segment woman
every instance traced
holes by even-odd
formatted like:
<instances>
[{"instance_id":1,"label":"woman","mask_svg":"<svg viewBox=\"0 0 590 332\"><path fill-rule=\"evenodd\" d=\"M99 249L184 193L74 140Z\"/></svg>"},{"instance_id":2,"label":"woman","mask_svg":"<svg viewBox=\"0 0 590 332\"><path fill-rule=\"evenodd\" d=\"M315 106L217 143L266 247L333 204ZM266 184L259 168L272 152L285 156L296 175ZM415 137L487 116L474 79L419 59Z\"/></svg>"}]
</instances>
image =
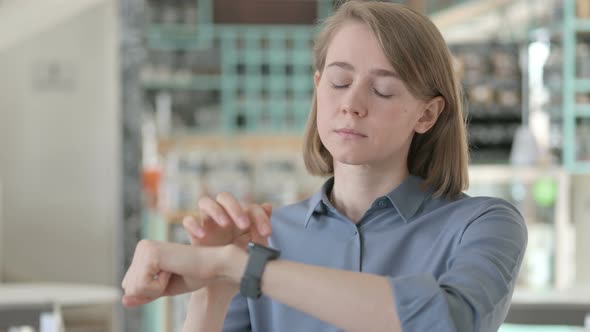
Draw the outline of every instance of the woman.
<instances>
[{"instance_id":1,"label":"woman","mask_svg":"<svg viewBox=\"0 0 590 332\"><path fill-rule=\"evenodd\" d=\"M192 236L193 246L143 241L137 247L135 257L123 282L125 306L140 305L161 296L193 291L185 331L485 331L497 331L506 315L527 242L526 224L516 209L503 200L492 198L471 198L461 192L467 187L467 146L459 86L452 67L450 54L439 30L424 16L394 3L351 1L344 4L327 20L315 46L315 91L304 143L304 158L307 169L312 175L333 175L315 195L305 201L275 210L270 221L271 208L266 205L244 207L227 193L199 201L202 224L188 218L183 224ZM250 277L254 253L243 250L249 241L280 249L280 258L266 257L258 270L260 282ZM256 299L256 287L260 287L263 297Z\"/></svg>"}]
</instances>

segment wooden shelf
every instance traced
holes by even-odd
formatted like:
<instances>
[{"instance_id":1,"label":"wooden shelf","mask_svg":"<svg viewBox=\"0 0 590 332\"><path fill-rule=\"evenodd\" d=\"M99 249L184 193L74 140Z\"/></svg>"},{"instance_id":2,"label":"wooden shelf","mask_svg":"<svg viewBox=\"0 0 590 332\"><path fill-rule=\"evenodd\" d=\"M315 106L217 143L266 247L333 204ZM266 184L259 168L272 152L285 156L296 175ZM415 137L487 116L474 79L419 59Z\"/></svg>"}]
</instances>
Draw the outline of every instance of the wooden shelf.
<instances>
[{"instance_id":1,"label":"wooden shelf","mask_svg":"<svg viewBox=\"0 0 590 332\"><path fill-rule=\"evenodd\" d=\"M270 150L287 151L301 151L302 147L302 135L252 135L240 134L233 136L211 135L191 135L161 139L158 141L158 150L161 154L165 154L171 151L176 150L209 149L227 149L240 150L252 152L261 152Z\"/></svg>"},{"instance_id":2,"label":"wooden shelf","mask_svg":"<svg viewBox=\"0 0 590 332\"><path fill-rule=\"evenodd\" d=\"M183 218L190 215L196 218L199 218L199 214L196 210L194 211L182 211L168 212L164 213L164 218L167 224L172 225L182 225Z\"/></svg>"}]
</instances>

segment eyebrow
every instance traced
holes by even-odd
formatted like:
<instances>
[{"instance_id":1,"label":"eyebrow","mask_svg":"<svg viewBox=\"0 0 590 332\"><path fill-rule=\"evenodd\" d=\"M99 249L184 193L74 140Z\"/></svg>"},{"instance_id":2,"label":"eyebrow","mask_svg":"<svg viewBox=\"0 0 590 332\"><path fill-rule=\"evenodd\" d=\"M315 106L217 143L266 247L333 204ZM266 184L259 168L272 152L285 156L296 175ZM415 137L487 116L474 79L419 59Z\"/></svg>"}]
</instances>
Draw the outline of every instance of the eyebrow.
<instances>
[{"instance_id":1,"label":"eyebrow","mask_svg":"<svg viewBox=\"0 0 590 332\"><path fill-rule=\"evenodd\" d=\"M395 72L390 70L382 69L373 69L369 72L376 76L392 77L395 78L399 79L399 75ZM348 63L344 62L337 61L332 63L327 66L328 67L337 67L350 71L355 71L354 66Z\"/></svg>"}]
</instances>

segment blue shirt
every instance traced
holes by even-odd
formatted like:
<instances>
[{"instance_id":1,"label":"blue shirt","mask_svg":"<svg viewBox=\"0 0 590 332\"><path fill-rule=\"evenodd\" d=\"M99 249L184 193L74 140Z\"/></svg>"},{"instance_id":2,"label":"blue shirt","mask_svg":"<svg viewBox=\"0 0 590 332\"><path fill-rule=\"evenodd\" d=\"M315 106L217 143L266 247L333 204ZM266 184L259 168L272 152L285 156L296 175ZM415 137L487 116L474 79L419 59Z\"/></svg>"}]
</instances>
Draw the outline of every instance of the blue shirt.
<instances>
[{"instance_id":1,"label":"blue shirt","mask_svg":"<svg viewBox=\"0 0 590 332\"><path fill-rule=\"evenodd\" d=\"M527 241L527 231L522 216L512 205L498 198L462 196L454 200L433 197L431 190L422 191L420 178L410 175L392 192L375 200L356 225L333 207L326 195L333 185L333 178L327 181L320 191L305 201L274 210L271 219L273 230L269 245L281 250L281 259L338 269L381 275L389 278L393 297L403 331L496 331L506 317ZM225 320L223 331L289 332L294 331L319 332L340 331L333 326L264 296L257 300L247 299L238 294L233 300ZM314 294L301 294L312 298Z\"/></svg>"}]
</instances>

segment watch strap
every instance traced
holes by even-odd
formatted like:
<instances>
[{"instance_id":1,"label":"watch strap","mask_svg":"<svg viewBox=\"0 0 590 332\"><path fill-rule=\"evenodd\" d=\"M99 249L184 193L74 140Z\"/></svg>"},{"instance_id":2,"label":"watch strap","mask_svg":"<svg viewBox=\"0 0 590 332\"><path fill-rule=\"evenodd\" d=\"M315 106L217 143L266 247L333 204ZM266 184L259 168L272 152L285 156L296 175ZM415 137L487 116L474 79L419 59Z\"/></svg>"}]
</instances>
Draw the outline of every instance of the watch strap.
<instances>
[{"instance_id":1,"label":"watch strap","mask_svg":"<svg viewBox=\"0 0 590 332\"><path fill-rule=\"evenodd\" d=\"M248 245L249 256L245 272L240 283L240 294L247 297L255 299L259 298L261 295L261 291L260 287L262 275L267 262L270 260L278 258L280 254L280 251L262 246L251 242Z\"/></svg>"}]
</instances>

